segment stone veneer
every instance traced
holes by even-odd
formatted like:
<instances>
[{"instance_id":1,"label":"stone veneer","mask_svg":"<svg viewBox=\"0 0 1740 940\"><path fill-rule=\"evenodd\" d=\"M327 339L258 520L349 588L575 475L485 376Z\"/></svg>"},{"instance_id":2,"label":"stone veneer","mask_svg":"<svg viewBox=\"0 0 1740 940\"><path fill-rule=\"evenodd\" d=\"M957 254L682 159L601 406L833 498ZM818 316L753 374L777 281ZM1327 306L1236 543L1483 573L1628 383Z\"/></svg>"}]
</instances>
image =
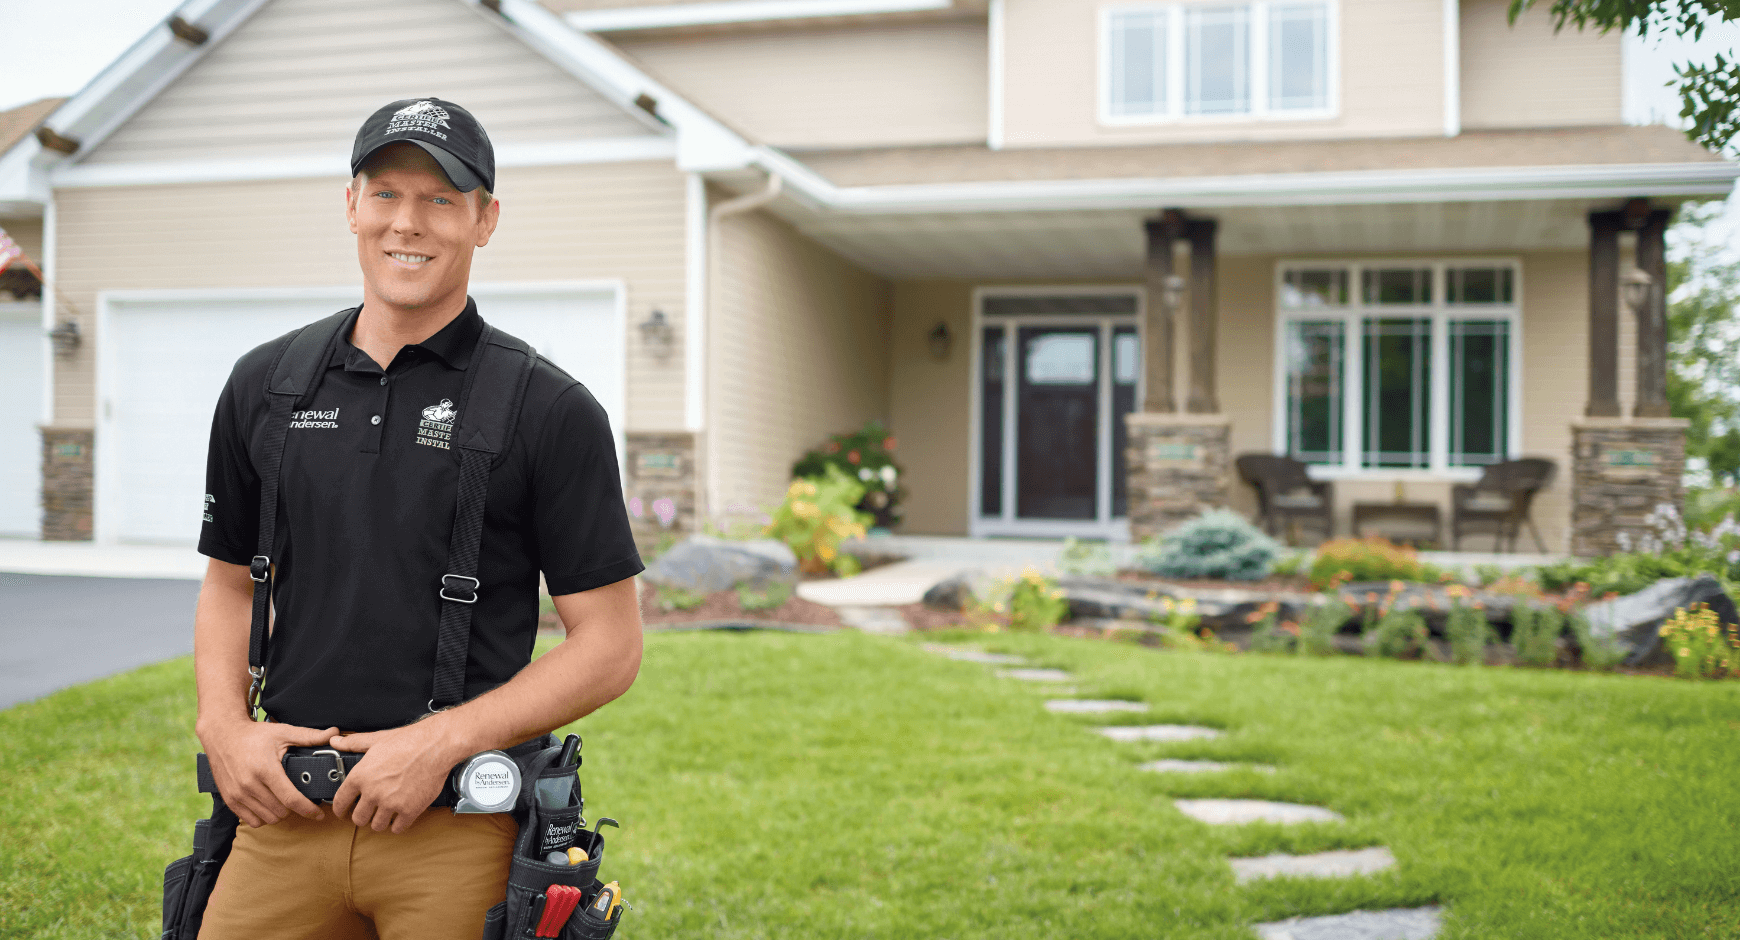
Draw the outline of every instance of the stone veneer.
<instances>
[{"instance_id":1,"label":"stone veneer","mask_svg":"<svg viewBox=\"0 0 1740 940\"><path fill-rule=\"evenodd\" d=\"M1630 419L1587 419L1573 424L1571 553L1581 557L1598 557L1623 550L1618 536L1624 531L1635 541L1654 532L1644 519L1660 504L1667 503L1678 509L1682 507L1686 420L1667 418L1638 418Z\"/></svg>"},{"instance_id":2,"label":"stone veneer","mask_svg":"<svg viewBox=\"0 0 1740 940\"><path fill-rule=\"evenodd\" d=\"M89 429L42 427L42 540L85 541L92 539L93 474L93 431Z\"/></svg>"},{"instance_id":3,"label":"stone veneer","mask_svg":"<svg viewBox=\"0 0 1740 940\"><path fill-rule=\"evenodd\" d=\"M1194 517L1207 509L1229 505L1230 422L1222 415L1135 412L1127 415L1128 447L1126 452L1131 538L1143 541Z\"/></svg>"},{"instance_id":4,"label":"stone veneer","mask_svg":"<svg viewBox=\"0 0 1740 940\"><path fill-rule=\"evenodd\" d=\"M698 531L697 503L698 447L697 435L690 432L627 432L626 437L626 497L635 540L644 550L656 544L664 534L692 534Z\"/></svg>"}]
</instances>

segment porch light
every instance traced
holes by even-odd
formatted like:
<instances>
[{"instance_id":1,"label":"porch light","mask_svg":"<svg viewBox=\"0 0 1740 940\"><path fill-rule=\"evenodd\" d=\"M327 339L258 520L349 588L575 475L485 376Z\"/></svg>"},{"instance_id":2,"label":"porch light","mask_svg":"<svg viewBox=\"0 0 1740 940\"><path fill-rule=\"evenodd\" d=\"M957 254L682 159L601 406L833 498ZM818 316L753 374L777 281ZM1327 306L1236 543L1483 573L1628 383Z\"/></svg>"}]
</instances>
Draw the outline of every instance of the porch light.
<instances>
[{"instance_id":1,"label":"porch light","mask_svg":"<svg viewBox=\"0 0 1740 940\"><path fill-rule=\"evenodd\" d=\"M674 331L662 310L654 309L646 321L638 325L643 338L643 343L651 350L655 357L662 359L669 355L674 344Z\"/></svg>"},{"instance_id":2,"label":"porch light","mask_svg":"<svg viewBox=\"0 0 1740 940\"><path fill-rule=\"evenodd\" d=\"M1654 280L1648 273L1636 267L1632 267L1621 275L1621 291L1624 302L1634 315L1643 312L1649 300Z\"/></svg>"},{"instance_id":3,"label":"porch light","mask_svg":"<svg viewBox=\"0 0 1740 940\"><path fill-rule=\"evenodd\" d=\"M48 332L55 353L61 355L70 355L81 343L81 334L78 324L71 320L65 320Z\"/></svg>"},{"instance_id":4,"label":"porch light","mask_svg":"<svg viewBox=\"0 0 1740 940\"><path fill-rule=\"evenodd\" d=\"M1176 310L1182 302L1184 291L1186 287L1186 282L1184 278L1176 273L1166 277L1163 301L1167 309Z\"/></svg>"},{"instance_id":5,"label":"porch light","mask_svg":"<svg viewBox=\"0 0 1740 940\"><path fill-rule=\"evenodd\" d=\"M952 345L952 335L946 323L939 321L935 327L927 334L928 345L931 356L940 361L947 359Z\"/></svg>"}]
</instances>

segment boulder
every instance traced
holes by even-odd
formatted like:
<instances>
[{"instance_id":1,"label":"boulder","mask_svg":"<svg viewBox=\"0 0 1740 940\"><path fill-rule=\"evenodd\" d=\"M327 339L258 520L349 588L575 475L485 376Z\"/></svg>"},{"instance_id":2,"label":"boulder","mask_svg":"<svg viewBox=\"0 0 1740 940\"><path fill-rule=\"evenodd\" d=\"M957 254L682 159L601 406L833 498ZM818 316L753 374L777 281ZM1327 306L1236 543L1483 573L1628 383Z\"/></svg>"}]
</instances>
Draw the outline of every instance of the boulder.
<instances>
[{"instance_id":1,"label":"boulder","mask_svg":"<svg viewBox=\"0 0 1740 940\"><path fill-rule=\"evenodd\" d=\"M923 594L922 603L936 609L952 612L964 611L974 600L988 596L997 580L983 570L971 569L961 572L936 583Z\"/></svg>"},{"instance_id":2,"label":"boulder","mask_svg":"<svg viewBox=\"0 0 1740 940\"><path fill-rule=\"evenodd\" d=\"M1589 605L1581 611L1594 638L1615 640L1629 651L1625 663L1629 665L1640 665L1652 660L1661 660L1662 646L1658 629L1678 609L1704 602L1726 624L1740 623L1735 605L1713 576L1664 579L1636 593Z\"/></svg>"},{"instance_id":3,"label":"boulder","mask_svg":"<svg viewBox=\"0 0 1740 940\"><path fill-rule=\"evenodd\" d=\"M1404 582L1391 605L1393 609L1414 610L1420 613L1431 632L1443 636L1449 612L1454 602L1447 585L1412 582ZM1365 608L1375 608L1390 594L1391 582L1357 582L1344 585L1338 589L1337 596L1355 611L1355 619L1362 619ZM1462 604L1479 604L1488 621L1495 624L1509 624L1511 609L1518 599L1510 595L1476 591L1461 599ZM1375 595L1376 603L1370 601Z\"/></svg>"},{"instance_id":4,"label":"boulder","mask_svg":"<svg viewBox=\"0 0 1740 940\"><path fill-rule=\"evenodd\" d=\"M649 566L642 577L650 583L704 594L727 589L746 582L759 587L776 580L790 580L795 577L795 559L782 558L777 550L764 542L744 543L697 537L672 547ZM777 547L790 557L790 548L776 542Z\"/></svg>"},{"instance_id":5,"label":"boulder","mask_svg":"<svg viewBox=\"0 0 1740 940\"><path fill-rule=\"evenodd\" d=\"M1115 620L1162 618L1167 612L1167 598L1175 605L1187 599L1193 600L1202 626L1217 630L1247 626L1247 618L1267 602L1278 604L1277 616L1282 620L1297 620L1314 601L1311 596L1300 593L1233 588L1219 589L1186 588L1099 578L1074 577L1060 579L1059 584L1069 602L1072 618Z\"/></svg>"}]
</instances>

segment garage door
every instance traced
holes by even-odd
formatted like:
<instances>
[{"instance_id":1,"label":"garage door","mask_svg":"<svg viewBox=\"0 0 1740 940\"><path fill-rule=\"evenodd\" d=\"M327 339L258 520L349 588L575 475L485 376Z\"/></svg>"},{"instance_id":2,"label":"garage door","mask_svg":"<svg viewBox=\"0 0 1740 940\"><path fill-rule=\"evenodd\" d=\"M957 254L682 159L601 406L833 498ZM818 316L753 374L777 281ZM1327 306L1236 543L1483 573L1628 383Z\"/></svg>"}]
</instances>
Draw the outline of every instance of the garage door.
<instances>
[{"instance_id":1,"label":"garage door","mask_svg":"<svg viewBox=\"0 0 1740 940\"><path fill-rule=\"evenodd\" d=\"M0 303L0 535L36 537L40 529L40 478L41 440L37 425L42 419L42 398L43 338L40 306L35 303Z\"/></svg>"},{"instance_id":2,"label":"garage door","mask_svg":"<svg viewBox=\"0 0 1740 940\"><path fill-rule=\"evenodd\" d=\"M98 540L190 544L197 540L203 504L205 459L210 422L217 398L237 357L259 344L355 302L355 292L282 293L130 292L105 295L99 333L100 354L95 526ZM472 293L487 321L525 340L586 385L605 409L617 434L620 464L625 398L625 335L619 287L612 285L474 285Z\"/></svg>"}]
</instances>

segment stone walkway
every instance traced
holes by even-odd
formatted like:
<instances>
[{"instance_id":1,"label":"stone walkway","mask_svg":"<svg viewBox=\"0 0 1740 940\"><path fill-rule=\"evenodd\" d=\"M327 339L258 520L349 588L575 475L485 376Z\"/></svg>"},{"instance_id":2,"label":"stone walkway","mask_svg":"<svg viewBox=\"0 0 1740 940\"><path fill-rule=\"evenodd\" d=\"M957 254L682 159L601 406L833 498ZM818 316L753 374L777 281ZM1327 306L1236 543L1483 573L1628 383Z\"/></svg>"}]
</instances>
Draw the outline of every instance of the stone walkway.
<instances>
[{"instance_id":1,"label":"stone walkway","mask_svg":"<svg viewBox=\"0 0 1740 940\"><path fill-rule=\"evenodd\" d=\"M1352 912L1252 925L1260 940L1430 940L1438 935L1442 919L1442 907ZM1386 846L1351 850L1335 850L1306 855L1273 854L1259 857L1227 859L1236 884L1275 878L1341 878L1377 875L1395 869L1397 860ZM1325 807L1264 800L1203 798L1172 800L1179 812L1208 825L1233 826L1260 823L1283 825L1342 823L1346 817ZM927 643L922 649L959 661L1009 667L997 671L1000 677L1032 682L1065 683L1076 678L1065 670L1034 667L1019 657ZM1191 725L1107 725L1093 730L1115 742L1182 742L1218 739L1227 733L1219 729ZM1197 774L1246 770L1274 774L1278 769L1270 765L1197 760L1161 759L1137 765L1145 772ZM1120 700L1065 698L1046 700L1045 710L1059 714L1139 713L1149 711L1148 703Z\"/></svg>"}]
</instances>

